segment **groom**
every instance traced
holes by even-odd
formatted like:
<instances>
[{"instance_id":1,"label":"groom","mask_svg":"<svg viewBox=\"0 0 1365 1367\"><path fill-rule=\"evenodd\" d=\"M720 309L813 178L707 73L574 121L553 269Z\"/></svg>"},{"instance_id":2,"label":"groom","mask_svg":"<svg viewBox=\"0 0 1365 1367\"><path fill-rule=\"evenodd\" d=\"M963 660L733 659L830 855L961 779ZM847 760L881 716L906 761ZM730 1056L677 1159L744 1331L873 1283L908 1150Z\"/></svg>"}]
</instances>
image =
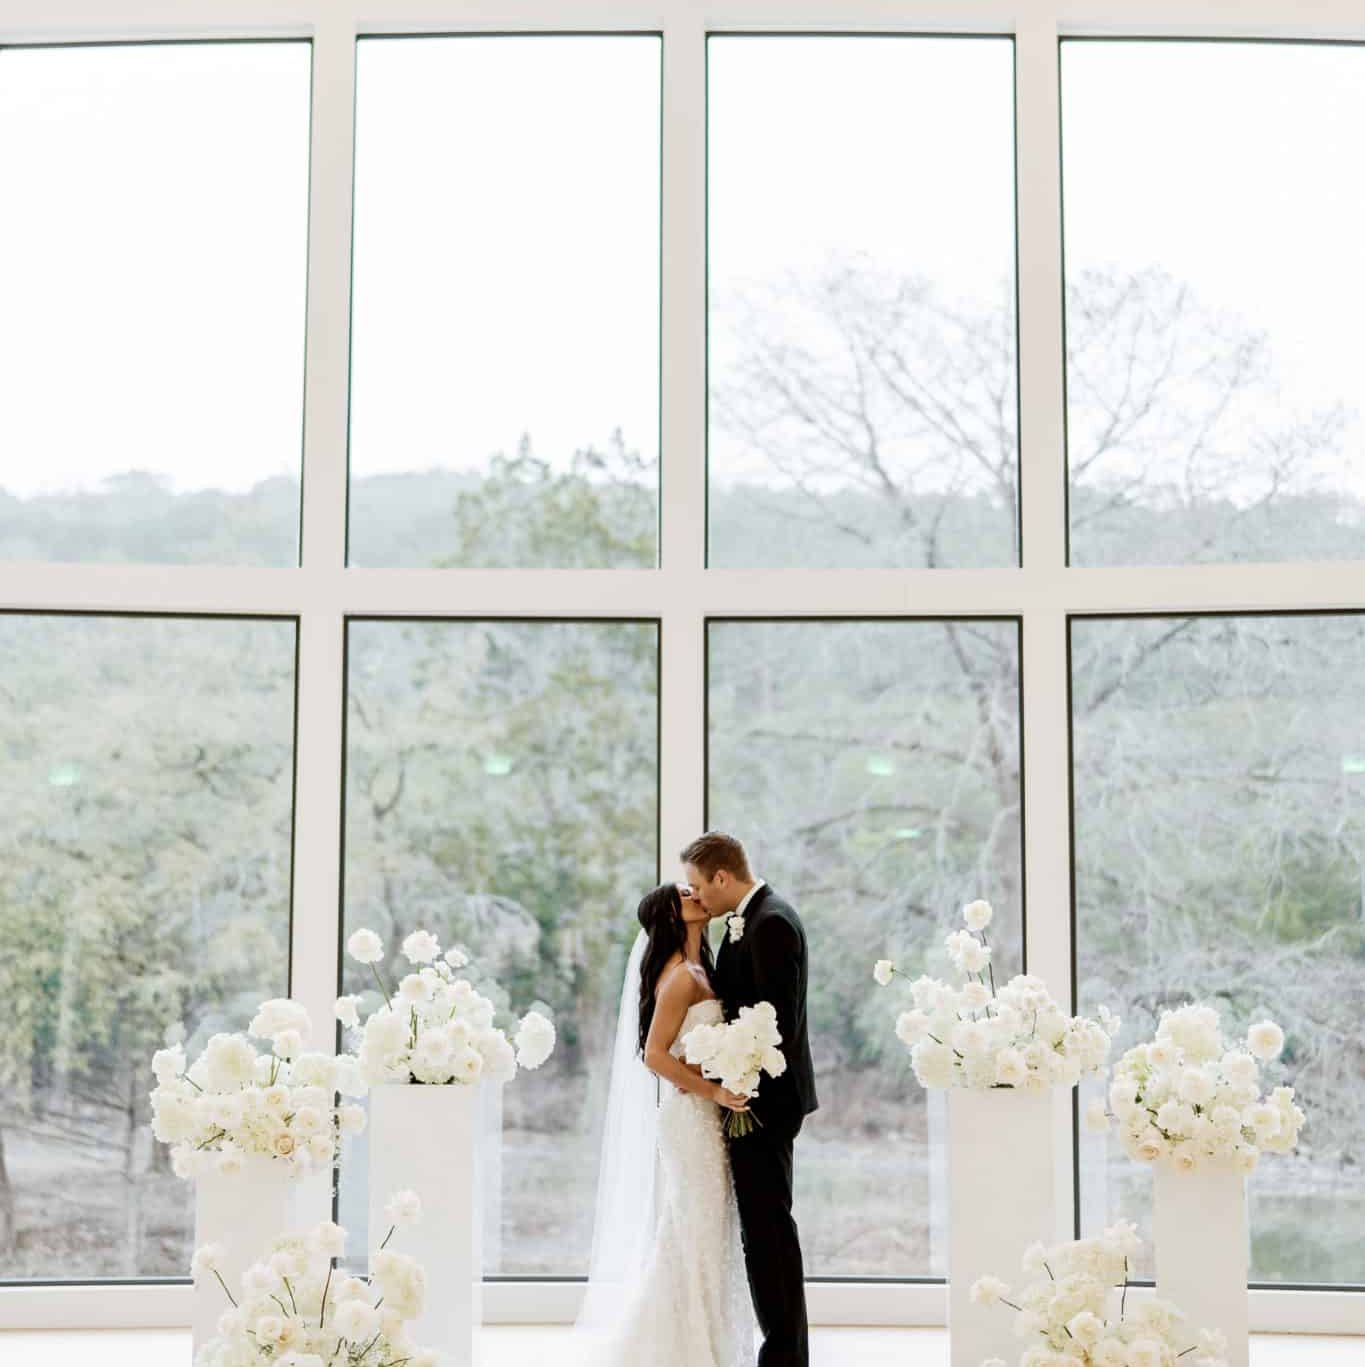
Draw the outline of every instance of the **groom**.
<instances>
[{"instance_id":1,"label":"groom","mask_svg":"<svg viewBox=\"0 0 1365 1367\"><path fill-rule=\"evenodd\" d=\"M807 938L795 910L762 880L753 878L742 843L727 835L711 831L694 841L680 854L695 901L712 917L727 917L726 933L716 961L714 986L729 1020L743 1007L767 1000L775 1007L788 1069L780 1078L765 1077L751 1110L760 1124L747 1135L728 1143L751 1295L763 1340L757 1367L807 1367L809 1359L803 1264L797 1227L792 1217L794 1141L806 1115L818 1108L806 1023Z\"/></svg>"}]
</instances>

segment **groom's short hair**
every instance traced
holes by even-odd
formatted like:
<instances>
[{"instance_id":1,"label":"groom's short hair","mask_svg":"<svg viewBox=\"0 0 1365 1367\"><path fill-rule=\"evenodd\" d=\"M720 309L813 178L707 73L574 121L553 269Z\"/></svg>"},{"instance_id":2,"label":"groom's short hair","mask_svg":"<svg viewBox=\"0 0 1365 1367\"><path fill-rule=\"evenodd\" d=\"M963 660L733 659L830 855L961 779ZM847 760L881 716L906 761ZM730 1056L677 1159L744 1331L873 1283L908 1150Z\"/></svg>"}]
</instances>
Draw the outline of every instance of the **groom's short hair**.
<instances>
[{"instance_id":1,"label":"groom's short hair","mask_svg":"<svg viewBox=\"0 0 1365 1367\"><path fill-rule=\"evenodd\" d=\"M703 873L708 880L713 878L722 868L738 879L749 881L752 876L744 848L739 840L725 833L714 831L704 834L693 841L682 851L680 857L683 863L692 865Z\"/></svg>"}]
</instances>

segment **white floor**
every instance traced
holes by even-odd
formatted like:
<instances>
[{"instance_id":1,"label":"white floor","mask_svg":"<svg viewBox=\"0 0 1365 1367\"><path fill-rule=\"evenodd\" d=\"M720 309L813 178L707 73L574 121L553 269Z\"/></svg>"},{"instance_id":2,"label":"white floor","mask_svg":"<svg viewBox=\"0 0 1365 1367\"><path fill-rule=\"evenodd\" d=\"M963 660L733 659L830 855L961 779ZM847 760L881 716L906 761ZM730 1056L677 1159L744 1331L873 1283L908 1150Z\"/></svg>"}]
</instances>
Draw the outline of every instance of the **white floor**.
<instances>
[{"instance_id":1,"label":"white floor","mask_svg":"<svg viewBox=\"0 0 1365 1367\"><path fill-rule=\"evenodd\" d=\"M5 1367L188 1367L190 1355L189 1333L177 1330L152 1331L0 1332L0 1363ZM947 1339L943 1330L850 1328L812 1331L812 1367L941 1367L947 1363ZM1360 1367L1365 1361L1365 1338L1263 1336L1252 1339L1251 1367ZM566 1331L559 1328L496 1328L484 1330L484 1367L535 1367L551 1360L565 1345Z\"/></svg>"}]
</instances>

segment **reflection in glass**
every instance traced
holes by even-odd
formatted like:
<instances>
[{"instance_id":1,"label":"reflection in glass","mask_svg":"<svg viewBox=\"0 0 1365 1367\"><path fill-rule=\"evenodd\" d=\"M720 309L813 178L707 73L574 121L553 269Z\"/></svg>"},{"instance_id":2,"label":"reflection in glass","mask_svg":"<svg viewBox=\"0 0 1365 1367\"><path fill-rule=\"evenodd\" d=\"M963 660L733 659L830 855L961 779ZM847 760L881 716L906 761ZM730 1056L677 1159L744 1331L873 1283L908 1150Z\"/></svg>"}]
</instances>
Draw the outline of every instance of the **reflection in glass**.
<instances>
[{"instance_id":1,"label":"reflection in glass","mask_svg":"<svg viewBox=\"0 0 1365 1367\"><path fill-rule=\"evenodd\" d=\"M350 560L363 565L574 567L654 566L657 560L661 45L657 36L473 36L360 40L358 51L350 456Z\"/></svg>"},{"instance_id":2,"label":"reflection in glass","mask_svg":"<svg viewBox=\"0 0 1365 1367\"><path fill-rule=\"evenodd\" d=\"M287 991L291 877L295 632L292 621L0 615L0 805L0 998L0 1280L187 1277L193 1242L193 1188L170 1173L167 1149L152 1141L148 1100L151 1054L180 1023L193 1056L213 1033L244 1030L257 1001Z\"/></svg>"},{"instance_id":3,"label":"reflection in glass","mask_svg":"<svg viewBox=\"0 0 1365 1367\"><path fill-rule=\"evenodd\" d=\"M1121 1050L1152 1036L1162 1009L1198 999L1220 1007L1229 1037L1268 1016L1283 1025L1289 1043L1269 1080L1296 1086L1310 1119L1297 1154L1266 1158L1250 1180L1253 1280L1301 1283L1360 1282L1365 1259L1365 1185L1359 1175L1359 1143L1365 1128L1365 1039L1357 1007L1365 990L1362 896L1365 842L1365 750L1360 678L1365 670L1365 617L1308 615L1075 620L1072 629L1078 1004L1088 1014L1105 1002L1124 1019ZM1082 1136L1081 1205L1087 1230L1120 1216L1149 1223L1150 1176L1124 1156L1117 1137Z\"/></svg>"},{"instance_id":4,"label":"reflection in glass","mask_svg":"<svg viewBox=\"0 0 1365 1367\"><path fill-rule=\"evenodd\" d=\"M1019 971L1022 927L1019 768L1019 638L1014 621L713 622L709 629L709 823L741 837L759 874L781 889L804 919L811 957L810 1026L822 1107L805 1125L797 1154L797 1202L808 1276L943 1277L946 1273L942 1147L947 1113L940 1093L928 1103L893 1032L901 988L878 991L871 983L873 961L891 956L906 973L953 976L941 946L963 903L984 895L996 906L995 954L1007 974Z\"/></svg>"},{"instance_id":5,"label":"reflection in glass","mask_svg":"<svg viewBox=\"0 0 1365 1367\"><path fill-rule=\"evenodd\" d=\"M657 879L657 632L652 623L353 622L348 631L344 935L366 925L383 937L390 960L410 930L428 927L447 945L464 942L474 956L474 972L495 978L520 1010L538 999L556 1023L561 1041L549 1064L504 1089L486 1088L490 1137L485 1188L485 1268L488 1274L586 1275L607 1075L626 956L637 932L635 905ZM342 1218L360 1249L366 1217L363 1134L347 1160L341 1188ZM374 994L366 973L347 959L343 990Z\"/></svg>"},{"instance_id":6,"label":"reflection in glass","mask_svg":"<svg viewBox=\"0 0 1365 1367\"><path fill-rule=\"evenodd\" d=\"M309 176L310 45L304 41L0 48L0 300L0 559L294 565L298 557Z\"/></svg>"}]
</instances>

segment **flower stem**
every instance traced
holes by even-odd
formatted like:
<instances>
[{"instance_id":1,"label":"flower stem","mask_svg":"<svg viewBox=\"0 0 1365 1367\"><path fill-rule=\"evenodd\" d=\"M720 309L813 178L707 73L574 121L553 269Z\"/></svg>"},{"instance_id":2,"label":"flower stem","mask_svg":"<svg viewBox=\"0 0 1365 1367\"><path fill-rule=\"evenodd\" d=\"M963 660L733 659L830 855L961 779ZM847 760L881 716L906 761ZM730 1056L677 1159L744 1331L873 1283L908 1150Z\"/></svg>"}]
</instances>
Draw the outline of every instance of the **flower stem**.
<instances>
[{"instance_id":1,"label":"flower stem","mask_svg":"<svg viewBox=\"0 0 1365 1367\"><path fill-rule=\"evenodd\" d=\"M387 1005L391 1008L392 1004L389 994L375 964L371 962L370 966L373 974Z\"/></svg>"},{"instance_id":2,"label":"flower stem","mask_svg":"<svg viewBox=\"0 0 1365 1367\"><path fill-rule=\"evenodd\" d=\"M214 1268L214 1274L233 1308L238 1308L238 1303L230 1291L217 1268Z\"/></svg>"},{"instance_id":3,"label":"flower stem","mask_svg":"<svg viewBox=\"0 0 1365 1367\"><path fill-rule=\"evenodd\" d=\"M383 1251L387 1246L394 1234L397 1228L397 1224L393 1224L389 1229L380 1246L379 1251Z\"/></svg>"},{"instance_id":4,"label":"flower stem","mask_svg":"<svg viewBox=\"0 0 1365 1367\"><path fill-rule=\"evenodd\" d=\"M321 1330L324 1320L328 1294L330 1289L330 1284L335 1266L334 1262L329 1259L329 1269L321 1300L321 1306L318 1326Z\"/></svg>"}]
</instances>

